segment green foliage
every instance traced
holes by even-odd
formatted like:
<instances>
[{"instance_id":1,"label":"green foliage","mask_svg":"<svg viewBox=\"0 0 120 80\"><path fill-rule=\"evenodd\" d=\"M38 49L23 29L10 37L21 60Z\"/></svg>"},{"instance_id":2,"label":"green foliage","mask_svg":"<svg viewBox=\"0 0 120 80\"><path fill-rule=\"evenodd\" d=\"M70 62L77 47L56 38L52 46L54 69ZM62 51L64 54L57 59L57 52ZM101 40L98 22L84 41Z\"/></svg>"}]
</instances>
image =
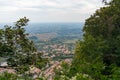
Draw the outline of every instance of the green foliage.
<instances>
[{"instance_id":1,"label":"green foliage","mask_svg":"<svg viewBox=\"0 0 120 80\"><path fill-rule=\"evenodd\" d=\"M46 63L47 64L49 60L47 58L43 58L41 57L43 53L36 53L38 54L33 56L34 58L35 61L36 59L35 64L36 67L42 69L45 65L46 67Z\"/></svg>"},{"instance_id":2,"label":"green foliage","mask_svg":"<svg viewBox=\"0 0 120 80\"><path fill-rule=\"evenodd\" d=\"M63 61L61 65L60 64L61 68L59 69L55 69L54 73L55 71L55 75L54 80L69 80L68 74L69 75L70 64L67 63Z\"/></svg>"},{"instance_id":3,"label":"green foliage","mask_svg":"<svg viewBox=\"0 0 120 80\"><path fill-rule=\"evenodd\" d=\"M7 79L12 80L17 80L18 76L13 74L7 73L5 72L4 74L0 74L0 80L9 80Z\"/></svg>"},{"instance_id":4,"label":"green foliage","mask_svg":"<svg viewBox=\"0 0 120 80\"><path fill-rule=\"evenodd\" d=\"M8 26L6 25L4 30L2 30L1 41L2 42L0 42L2 46L1 45L0 51L1 57L7 58L7 63L8 61L9 66L13 66L16 67L14 66L26 65L26 64L30 65L32 64L31 61L32 63L30 56L31 58L31 54L36 51L36 50L32 41L31 41L27 38L27 34L25 33L25 29L23 27L27 25L27 22L30 20L25 17L23 18L22 18L16 22L15 21L15 25L14 27Z\"/></svg>"},{"instance_id":5,"label":"green foliage","mask_svg":"<svg viewBox=\"0 0 120 80\"><path fill-rule=\"evenodd\" d=\"M120 70L119 71L120 63L120 59L119 61L120 55L120 44L119 46L120 40L119 41L120 31L120 15L119 17L120 11L120 1L118 0L112 0L109 4L108 6L100 8L101 9L97 10L95 14L91 15L91 17L86 20L85 25L83 29L84 33L83 38L83 40L81 40L76 43L76 47L75 54L72 65L70 71L71 75L69 76L74 76L78 73L82 74L86 74L90 76L91 76L92 79L97 80L118 80L120 77L117 77L120 75L116 73L115 74L116 70L119 74ZM81 79L76 79L79 80ZM116 66L113 66L114 65Z\"/></svg>"},{"instance_id":6,"label":"green foliage","mask_svg":"<svg viewBox=\"0 0 120 80\"><path fill-rule=\"evenodd\" d=\"M41 68L45 66L48 60L44 58L42 58L42 53L37 52L37 50L34 45L33 41L29 40L28 35L25 31L24 27L28 25L27 24L29 21L30 20L25 17L23 18L22 18L16 22L15 21L14 26L9 26L7 25L3 28L5 29L0 29L0 57L1 57L5 58L9 66L10 67L11 67L17 70L19 72L17 73L23 74L27 71L29 71L30 66L33 65L36 67Z\"/></svg>"},{"instance_id":7,"label":"green foliage","mask_svg":"<svg viewBox=\"0 0 120 80\"><path fill-rule=\"evenodd\" d=\"M98 9L94 15L92 15L88 20L87 18L83 31L84 29L85 35L84 33L84 38L85 38L90 35L91 36L96 39L99 37L105 42L104 45L105 46L107 46L104 51L102 48L103 52L102 50L103 55L103 59L106 64L109 65L113 63L116 63L118 66L120 63L118 59L119 55L120 57L119 48L119 44L120 42L117 40L119 40L120 32L120 21L119 23L120 19L120 15L119 17L120 10L120 6L117 4L120 3L118 0L113 0L109 3L111 4L107 7L104 7L99 10ZM110 56L113 59L109 59ZM96 48L97 49L99 46L96 47ZM87 42L86 39L85 42Z\"/></svg>"},{"instance_id":8,"label":"green foliage","mask_svg":"<svg viewBox=\"0 0 120 80\"><path fill-rule=\"evenodd\" d=\"M75 76L70 79L71 80L95 80L93 79L89 76L90 75L85 74L76 74Z\"/></svg>"},{"instance_id":9,"label":"green foliage","mask_svg":"<svg viewBox=\"0 0 120 80\"><path fill-rule=\"evenodd\" d=\"M0 80L34 80L28 76L18 76L18 75L5 72L5 73L0 74Z\"/></svg>"}]
</instances>

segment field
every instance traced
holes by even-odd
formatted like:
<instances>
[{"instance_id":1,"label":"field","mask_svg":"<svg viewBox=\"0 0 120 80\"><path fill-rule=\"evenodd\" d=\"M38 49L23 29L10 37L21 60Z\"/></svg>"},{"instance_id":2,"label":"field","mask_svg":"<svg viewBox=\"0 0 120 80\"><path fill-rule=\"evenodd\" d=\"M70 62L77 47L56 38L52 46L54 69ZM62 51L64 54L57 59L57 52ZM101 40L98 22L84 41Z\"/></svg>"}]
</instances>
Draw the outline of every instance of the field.
<instances>
[{"instance_id":1,"label":"field","mask_svg":"<svg viewBox=\"0 0 120 80\"><path fill-rule=\"evenodd\" d=\"M38 34L30 34L29 37L35 36L33 37L35 37L39 40L44 41L48 41L52 39L57 37L57 34L53 32L52 33L48 33Z\"/></svg>"}]
</instances>

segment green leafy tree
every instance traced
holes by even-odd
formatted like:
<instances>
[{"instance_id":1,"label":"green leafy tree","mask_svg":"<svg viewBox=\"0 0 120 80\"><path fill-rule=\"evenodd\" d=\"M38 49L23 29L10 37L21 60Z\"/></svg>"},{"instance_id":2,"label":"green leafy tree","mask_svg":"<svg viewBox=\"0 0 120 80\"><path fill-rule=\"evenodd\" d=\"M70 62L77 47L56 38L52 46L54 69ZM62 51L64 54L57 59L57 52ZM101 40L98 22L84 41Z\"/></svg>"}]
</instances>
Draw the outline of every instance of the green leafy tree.
<instances>
[{"instance_id":1,"label":"green leafy tree","mask_svg":"<svg viewBox=\"0 0 120 80\"><path fill-rule=\"evenodd\" d=\"M42 53L37 52L37 50L34 45L33 41L29 40L28 35L25 31L25 28L23 27L27 26L28 21L29 23L29 18L28 20L25 16L24 18L22 18L16 22L15 21L14 26L10 26L6 25L4 29L0 29L0 56L5 58L9 66L14 68L21 73L25 73L23 72L28 71L30 66L33 65L39 68L42 68L47 62L47 60L42 58L41 55L42 57Z\"/></svg>"},{"instance_id":2,"label":"green leafy tree","mask_svg":"<svg viewBox=\"0 0 120 80\"><path fill-rule=\"evenodd\" d=\"M73 75L76 73L82 73L90 75L93 79L98 80L105 80L114 79L114 78L110 76L115 75L119 75L113 73L117 71L117 69L113 69L117 67L119 68L120 66L120 30L120 15L119 17L120 11L120 0L111 0L106 7L103 7L96 11L91 17L86 20L83 30L84 31L83 40L78 41L75 52L75 54L72 66L70 71L72 74ZM116 80L118 78L117 76ZM116 66L113 66L114 65Z\"/></svg>"},{"instance_id":3,"label":"green leafy tree","mask_svg":"<svg viewBox=\"0 0 120 80\"><path fill-rule=\"evenodd\" d=\"M102 37L100 38L104 40L101 40L105 42L104 45L108 47L107 48L106 47L104 51L102 48L103 52L102 50L104 62L108 65L112 64L113 63L117 63L115 64L119 65L119 60L115 60L113 59L117 59L119 58L116 58L120 56L119 48L118 44L119 45L120 28L120 17L119 15L120 11L120 7L119 5L120 1L118 0L113 0L109 3L111 4L107 7L104 7L99 10L98 9L94 15L92 15L88 20L87 18L83 31L84 29L85 34L84 35L85 38L90 35L91 36L97 40L97 38L98 38ZM113 58L109 60L109 57Z\"/></svg>"}]
</instances>

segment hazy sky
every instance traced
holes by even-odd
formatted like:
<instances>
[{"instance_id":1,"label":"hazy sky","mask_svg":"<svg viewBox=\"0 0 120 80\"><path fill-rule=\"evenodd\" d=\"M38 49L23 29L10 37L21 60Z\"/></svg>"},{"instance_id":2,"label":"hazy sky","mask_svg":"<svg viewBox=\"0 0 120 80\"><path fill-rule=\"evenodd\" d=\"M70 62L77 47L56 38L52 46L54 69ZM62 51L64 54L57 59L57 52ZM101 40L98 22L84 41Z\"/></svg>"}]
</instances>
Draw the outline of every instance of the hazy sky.
<instances>
[{"instance_id":1,"label":"hazy sky","mask_svg":"<svg viewBox=\"0 0 120 80\"><path fill-rule=\"evenodd\" d=\"M101 1L103 0L0 0L0 22L13 22L20 18L20 17L24 17L25 16L29 18L31 22L84 22L86 18L87 18L92 14L96 11L95 10L100 8L100 6L104 6L103 5Z\"/></svg>"}]
</instances>

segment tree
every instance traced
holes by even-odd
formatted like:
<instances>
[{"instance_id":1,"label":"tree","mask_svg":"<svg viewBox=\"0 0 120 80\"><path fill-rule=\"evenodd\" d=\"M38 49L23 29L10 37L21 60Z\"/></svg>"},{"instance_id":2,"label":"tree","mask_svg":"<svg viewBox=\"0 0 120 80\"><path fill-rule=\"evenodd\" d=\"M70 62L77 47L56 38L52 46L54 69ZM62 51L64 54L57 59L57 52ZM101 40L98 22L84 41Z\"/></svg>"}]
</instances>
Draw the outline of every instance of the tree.
<instances>
[{"instance_id":1,"label":"tree","mask_svg":"<svg viewBox=\"0 0 120 80\"><path fill-rule=\"evenodd\" d=\"M75 72L73 73L83 73L88 74L94 78L96 80L101 79L103 80L103 77L108 77L104 80L106 80L110 78L110 75L114 74L115 71L112 69L116 68L112 66L115 65L118 67L120 67L120 60L119 62L120 54L120 15L119 17L120 11L120 0L112 0L109 4L108 6L104 7L101 8L94 13L91 17L86 20L83 30L84 31L83 40L79 41L77 44L77 45L74 58L73 63L71 70L72 71L74 70Z\"/></svg>"},{"instance_id":2,"label":"tree","mask_svg":"<svg viewBox=\"0 0 120 80\"><path fill-rule=\"evenodd\" d=\"M28 39L28 35L25 31L24 26L27 26L28 21L29 23L29 18L28 20L25 16L24 18L22 18L16 22L15 22L13 27L11 26L6 25L5 28L0 30L0 56L5 58L9 66L14 68L18 71L23 71L20 73L24 73L22 72L29 70L29 68L32 64L33 65L37 67L41 66L40 67L40 68L44 66L43 64L46 64L47 60L42 58L41 55L42 57L42 53L37 52L37 50L34 45L33 41L32 41ZM41 62L42 64L40 64Z\"/></svg>"},{"instance_id":3,"label":"tree","mask_svg":"<svg viewBox=\"0 0 120 80\"><path fill-rule=\"evenodd\" d=\"M84 29L85 34L84 35L85 38L89 35L96 39L100 37L102 37L100 38L104 40L101 40L106 42L104 44L108 46L108 48L106 48L103 52L104 56L107 56L105 57L109 56L113 57L118 56L120 55L119 49L117 48L119 48L118 43L119 45L120 28L120 21L119 23L120 19L119 15L120 11L120 7L118 3L120 3L120 1L116 0L113 0L108 7L104 7L99 10L98 9L94 15L92 15L88 20L87 18L83 31ZM119 65L118 61L117 63L116 61L117 65ZM108 62L110 62L109 60Z\"/></svg>"}]
</instances>

